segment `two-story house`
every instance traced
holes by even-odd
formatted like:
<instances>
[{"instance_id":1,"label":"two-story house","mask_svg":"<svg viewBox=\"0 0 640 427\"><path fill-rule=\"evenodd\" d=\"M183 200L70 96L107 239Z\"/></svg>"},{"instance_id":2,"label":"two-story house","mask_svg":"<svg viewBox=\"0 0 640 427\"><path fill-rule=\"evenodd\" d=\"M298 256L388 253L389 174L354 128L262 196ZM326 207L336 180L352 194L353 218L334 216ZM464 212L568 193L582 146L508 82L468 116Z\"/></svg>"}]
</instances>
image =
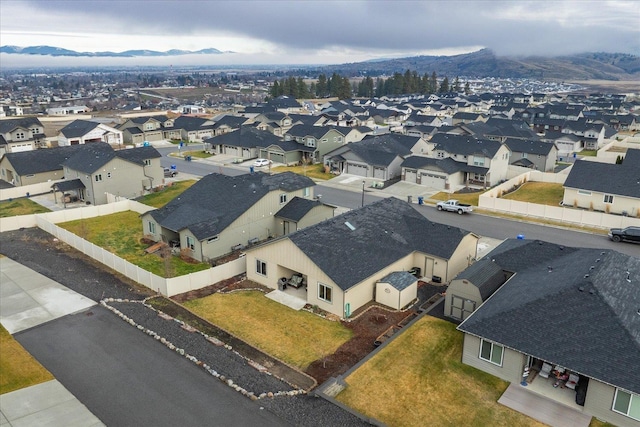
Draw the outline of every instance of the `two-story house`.
<instances>
[{"instance_id":1,"label":"two-story house","mask_svg":"<svg viewBox=\"0 0 640 427\"><path fill-rule=\"evenodd\" d=\"M0 157L6 153L13 153L34 150L43 142L45 138L43 125L38 118L32 117L24 118L10 119L0 120Z\"/></svg>"}]
</instances>

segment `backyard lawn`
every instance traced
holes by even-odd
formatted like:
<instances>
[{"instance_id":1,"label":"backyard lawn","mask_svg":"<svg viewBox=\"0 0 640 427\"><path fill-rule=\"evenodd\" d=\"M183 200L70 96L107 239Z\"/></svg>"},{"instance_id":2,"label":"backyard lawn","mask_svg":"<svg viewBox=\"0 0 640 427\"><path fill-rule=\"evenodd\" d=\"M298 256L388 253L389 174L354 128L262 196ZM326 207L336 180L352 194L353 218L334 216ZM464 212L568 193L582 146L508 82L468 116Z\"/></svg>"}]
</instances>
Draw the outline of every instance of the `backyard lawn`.
<instances>
[{"instance_id":1,"label":"backyard lawn","mask_svg":"<svg viewBox=\"0 0 640 427\"><path fill-rule=\"evenodd\" d=\"M324 180L328 180L334 177L334 175L324 172L324 166L321 164L315 164L313 165L291 166L280 166L272 168L271 171L275 173L280 173L289 171L298 174L314 179Z\"/></svg>"},{"instance_id":2,"label":"backyard lawn","mask_svg":"<svg viewBox=\"0 0 640 427\"><path fill-rule=\"evenodd\" d=\"M559 206L559 203L563 200L564 192L563 184L536 182L526 182L517 190L502 197L503 199L507 199L539 204L554 206Z\"/></svg>"},{"instance_id":3,"label":"backyard lawn","mask_svg":"<svg viewBox=\"0 0 640 427\"><path fill-rule=\"evenodd\" d=\"M311 363L335 352L335 350L351 338L353 333L339 322L327 320L305 311L297 311L266 298L261 291L243 291L226 294L217 293L206 297L185 302L186 307L201 317L222 328L257 348L291 365L303 370Z\"/></svg>"},{"instance_id":4,"label":"backyard lawn","mask_svg":"<svg viewBox=\"0 0 640 427\"><path fill-rule=\"evenodd\" d=\"M41 365L0 325L0 394L6 393L37 384L54 379L54 377Z\"/></svg>"},{"instance_id":5,"label":"backyard lawn","mask_svg":"<svg viewBox=\"0 0 640 427\"><path fill-rule=\"evenodd\" d=\"M36 203L29 199L24 198L7 201L9 200L0 202L0 217L6 217L50 212L50 210L37 203Z\"/></svg>"},{"instance_id":6,"label":"backyard lawn","mask_svg":"<svg viewBox=\"0 0 640 427\"><path fill-rule=\"evenodd\" d=\"M425 316L345 379L349 386L337 396L337 400L368 416L373 417L390 426L414 426L421 425L444 426L540 426L544 425L496 402L509 385L504 381L461 363L463 334L455 329L455 325L440 319Z\"/></svg>"},{"instance_id":7,"label":"backyard lawn","mask_svg":"<svg viewBox=\"0 0 640 427\"><path fill-rule=\"evenodd\" d=\"M138 213L131 211L127 211L104 216L78 220L57 224L61 227L148 271L162 277L168 277L178 276L210 268L207 263L188 263L176 256L171 256L171 268L167 267L161 257L157 254L146 254L145 249L149 246L140 242L143 237L141 220Z\"/></svg>"},{"instance_id":8,"label":"backyard lawn","mask_svg":"<svg viewBox=\"0 0 640 427\"><path fill-rule=\"evenodd\" d=\"M140 203L158 208L162 207L197 182L194 180L187 180L185 181L181 181L175 182L171 185L166 187L160 191L149 194L137 199Z\"/></svg>"}]
</instances>

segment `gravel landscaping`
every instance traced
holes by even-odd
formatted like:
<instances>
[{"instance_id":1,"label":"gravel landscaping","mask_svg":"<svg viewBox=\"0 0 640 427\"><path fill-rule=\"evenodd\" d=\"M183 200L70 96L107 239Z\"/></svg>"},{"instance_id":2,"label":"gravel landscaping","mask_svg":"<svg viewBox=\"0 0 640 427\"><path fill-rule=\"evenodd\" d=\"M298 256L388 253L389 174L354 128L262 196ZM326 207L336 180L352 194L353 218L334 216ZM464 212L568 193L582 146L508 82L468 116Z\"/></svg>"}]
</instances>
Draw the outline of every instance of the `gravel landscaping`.
<instances>
[{"instance_id":1,"label":"gravel landscaping","mask_svg":"<svg viewBox=\"0 0 640 427\"><path fill-rule=\"evenodd\" d=\"M140 329L141 339L156 339L160 343L162 338L165 342L165 348L158 346L158 351L171 351L168 342L174 347L174 351L179 349L201 368L207 368L219 375L217 379L212 373L212 381L224 381L251 398L259 399L259 404L290 424L304 426L353 426L370 425L354 415L323 399L304 394L292 385L260 370L260 366L250 366L249 360L227 347L207 341L200 333L185 329L180 322L159 316L157 311L140 303L146 298L155 295L152 291L130 281L71 248L40 229L34 228L0 233L0 253L42 274L95 301L105 300L105 304L129 319L130 323ZM128 300L131 302L119 302L115 300Z\"/></svg>"}]
</instances>

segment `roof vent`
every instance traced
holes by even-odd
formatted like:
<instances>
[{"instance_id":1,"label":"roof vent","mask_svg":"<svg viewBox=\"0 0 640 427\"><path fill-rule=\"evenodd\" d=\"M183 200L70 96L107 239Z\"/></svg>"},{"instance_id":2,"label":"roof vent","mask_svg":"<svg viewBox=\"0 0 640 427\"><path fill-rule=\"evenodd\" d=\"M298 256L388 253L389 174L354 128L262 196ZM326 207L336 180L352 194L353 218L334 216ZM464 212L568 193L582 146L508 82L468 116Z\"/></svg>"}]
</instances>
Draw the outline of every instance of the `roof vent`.
<instances>
[{"instance_id":1,"label":"roof vent","mask_svg":"<svg viewBox=\"0 0 640 427\"><path fill-rule=\"evenodd\" d=\"M564 250L564 246L559 246L559 250Z\"/></svg>"},{"instance_id":2,"label":"roof vent","mask_svg":"<svg viewBox=\"0 0 640 427\"><path fill-rule=\"evenodd\" d=\"M597 263L601 261L602 260L599 258L594 261Z\"/></svg>"},{"instance_id":3,"label":"roof vent","mask_svg":"<svg viewBox=\"0 0 640 427\"><path fill-rule=\"evenodd\" d=\"M588 292L592 295L595 295L596 291L595 293L595 289L592 289Z\"/></svg>"},{"instance_id":4,"label":"roof vent","mask_svg":"<svg viewBox=\"0 0 640 427\"><path fill-rule=\"evenodd\" d=\"M593 266L590 266L589 270L591 271L592 270L596 267L592 265Z\"/></svg>"},{"instance_id":5,"label":"roof vent","mask_svg":"<svg viewBox=\"0 0 640 427\"><path fill-rule=\"evenodd\" d=\"M584 277L585 279L589 277L589 274L585 274Z\"/></svg>"},{"instance_id":6,"label":"roof vent","mask_svg":"<svg viewBox=\"0 0 640 427\"><path fill-rule=\"evenodd\" d=\"M577 289L581 292L584 292L584 288L585 287L581 286Z\"/></svg>"},{"instance_id":7,"label":"roof vent","mask_svg":"<svg viewBox=\"0 0 640 427\"><path fill-rule=\"evenodd\" d=\"M548 272L551 273L553 271L553 267L551 266L547 266Z\"/></svg>"},{"instance_id":8,"label":"roof vent","mask_svg":"<svg viewBox=\"0 0 640 427\"><path fill-rule=\"evenodd\" d=\"M630 274L630 272L628 271L626 272L627 276L625 280L630 283L631 283Z\"/></svg>"}]
</instances>

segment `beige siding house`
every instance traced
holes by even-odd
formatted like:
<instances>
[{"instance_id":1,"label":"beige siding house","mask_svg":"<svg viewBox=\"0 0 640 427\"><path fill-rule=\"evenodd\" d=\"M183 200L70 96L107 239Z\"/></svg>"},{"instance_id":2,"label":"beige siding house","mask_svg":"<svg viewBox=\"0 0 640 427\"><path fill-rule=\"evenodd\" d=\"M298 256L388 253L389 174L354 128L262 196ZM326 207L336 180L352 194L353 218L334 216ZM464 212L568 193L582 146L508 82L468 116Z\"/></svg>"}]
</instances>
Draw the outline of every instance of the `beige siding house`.
<instances>
[{"instance_id":1,"label":"beige siding house","mask_svg":"<svg viewBox=\"0 0 640 427\"><path fill-rule=\"evenodd\" d=\"M355 311L375 298L377 283L394 273L406 272L417 267L428 280L448 281L469 265L472 259L476 256L477 236L462 230L430 222L407 203L394 198L388 198L333 218L283 237L246 250L247 268L247 278L277 290L282 278L288 278L295 274L303 276L306 287L306 302L341 317L348 317Z\"/></svg>"},{"instance_id":2,"label":"beige siding house","mask_svg":"<svg viewBox=\"0 0 640 427\"><path fill-rule=\"evenodd\" d=\"M212 260L226 254L253 246L260 242L272 239L284 233L284 229L276 217L277 212L294 198L313 199L312 188L315 185L311 179L288 172L272 175L261 173L248 174L235 177L217 174L209 174L162 208L151 211L142 216L144 234L155 241L164 241L187 251L192 258L201 261Z\"/></svg>"},{"instance_id":3,"label":"beige siding house","mask_svg":"<svg viewBox=\"0 0 640 427\"><path fill-rule=\"evenodd\" d=\"M464 320L458 327L464 334L462 362L515 384L521 383L525 369L529 370L526 391L558 400L575 410L619 426L640 427L640 370L636 368L640 359L640 317L637 312L640 305L640 259L609 250L572 248L542 242L512 239L506 241L488 255L490 262L513 274L499 289L487 297L475 311L463 314ZM456 281L465 277L462 273L447 291L447 297L455 292L463 297L474 298L473 288L455 285ZM476 271L468 276L479 280L481 275Z\"/></svg>"}]
</instances>

